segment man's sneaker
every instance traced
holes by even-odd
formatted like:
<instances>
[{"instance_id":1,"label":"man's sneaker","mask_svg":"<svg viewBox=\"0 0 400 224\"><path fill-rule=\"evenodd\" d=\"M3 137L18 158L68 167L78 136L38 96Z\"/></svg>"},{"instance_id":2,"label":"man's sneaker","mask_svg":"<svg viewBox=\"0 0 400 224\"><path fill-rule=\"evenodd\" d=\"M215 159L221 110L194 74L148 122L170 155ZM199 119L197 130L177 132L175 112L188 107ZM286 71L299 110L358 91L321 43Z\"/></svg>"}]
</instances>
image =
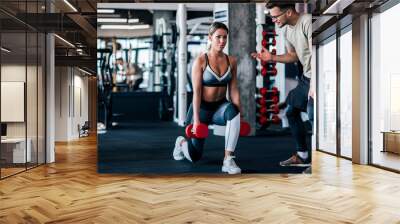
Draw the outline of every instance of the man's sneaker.
<instances>
[{"instance_id":1,"label":"man's sneaker","mask_svg":"<svg viewBox=\"0 0 400 224\"><path fill-rule=\"evenodd\" d=\"M225 159L224 159L222 168L222 172L227 172L229 174L240 174L241 172L241 170L237 165L233 159L236 157L232 156L229 156Z\"/></svg>"},{"instance_id":2,"label":"man's sneaker","mask_svg":"<svg viewBox=\"0 0 400 224\"><path fill-rule=\"evenodd\" d=\"M310 166L310 163L309 163L301 158L296 154L294 155L288 159L279 163L282 166L290 166L305 167Z\"/></svg>"},{"instance_id":3,"label":"man's sneaker","mask_svg":"<svg viewBox=\"0 0 400 224\"><path fill-rule=\"evenodd\" d=\"M182 136L178 136L180 137L177 137L174 150L173 151L173 158L176 160L183 160L185 158L183 153L182 150L182 144L184 140L185 142L185 138Z\"/></svg>"}]
</instances>

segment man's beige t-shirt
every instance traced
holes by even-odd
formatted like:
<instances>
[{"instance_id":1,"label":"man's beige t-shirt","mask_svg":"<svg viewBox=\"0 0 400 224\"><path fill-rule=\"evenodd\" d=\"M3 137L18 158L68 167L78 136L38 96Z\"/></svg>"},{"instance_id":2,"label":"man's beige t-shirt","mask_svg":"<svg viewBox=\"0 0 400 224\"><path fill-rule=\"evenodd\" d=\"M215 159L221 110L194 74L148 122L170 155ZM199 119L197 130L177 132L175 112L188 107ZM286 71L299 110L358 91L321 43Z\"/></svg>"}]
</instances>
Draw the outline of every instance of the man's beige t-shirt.
<instances>
[{"instance_id":1,"label":"man's beige t-shirt","mask_svg":"<svg viewBox=\"0 0 400 224\"><path fill-rule=\"evenodd\" d=\"M301 14L295 26L287 25L282 28L282 33L286 40L286 46L295 50L299 60L303 67L303 72L306 77L311 78L311 59L312 53L309 44L312 39L312 18L311 14Z\"/></svg>"}]
</instances>

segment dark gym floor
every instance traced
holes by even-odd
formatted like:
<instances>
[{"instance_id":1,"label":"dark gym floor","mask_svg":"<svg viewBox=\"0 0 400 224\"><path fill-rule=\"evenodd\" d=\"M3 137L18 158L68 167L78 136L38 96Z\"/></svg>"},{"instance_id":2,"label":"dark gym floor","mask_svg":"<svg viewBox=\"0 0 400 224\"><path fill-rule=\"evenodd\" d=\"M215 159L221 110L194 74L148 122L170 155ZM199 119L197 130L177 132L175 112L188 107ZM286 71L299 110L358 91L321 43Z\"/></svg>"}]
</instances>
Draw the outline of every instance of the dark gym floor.
<instances>
[{"instance_id":1,"label":"dark gym floor","mask_svg":"<svg viewBox=\"0 0 400 224\"><path fill-rule=\"evenodd\" d=\"M206 141L203 156L201 160L193 164L186 160L180 161L173 160L172 153L177 135L183 135L183 128L172 122L140 121L135 122L123 123L104 134L98 135L98 169L99 173L131 173L154 174L215 173L221 173L221 169L224 152L224 137L210 134ZM305 169L300 167L283 167L279 166L279 161L286 159L293 154L295 147L295 143L290 135L282 136L267 136L245 137L239 138L237 149L235 153L237 158L235 160L244 173L300 173Z\"/></svg>"}]
</instances>

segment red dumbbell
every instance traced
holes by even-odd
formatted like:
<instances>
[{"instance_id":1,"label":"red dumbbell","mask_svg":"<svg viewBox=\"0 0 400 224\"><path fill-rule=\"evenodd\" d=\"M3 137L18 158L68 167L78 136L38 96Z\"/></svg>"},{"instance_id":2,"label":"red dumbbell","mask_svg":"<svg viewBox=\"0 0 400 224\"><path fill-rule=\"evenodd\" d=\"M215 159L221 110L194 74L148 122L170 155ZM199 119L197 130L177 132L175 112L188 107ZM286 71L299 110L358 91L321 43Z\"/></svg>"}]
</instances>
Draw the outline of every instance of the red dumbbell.
<instances>
[{"instance_id":1,"label":"red dumbbell","mask_svg":"<svg viewBox=\"0 0 400 224\"><path fill-rule=\"evenodd\" d=\"M277 39L273 38L272 41L269 41L265 39L263 39L261 44L263 45L261 46L267 47L267 45L270 45L275 46L276 44L276 40Z\"/></svg>"},{"instance_id":2,"label":"red dumbbell","mask_svg":"<svg viewBox=\"0 0 400 224\"><path fill-rule=\"evenodd\" d=\"M274 96L277 96L279 93L279 91L277 87L273 87L270 89L264 87L260 89L260 94L264 96L268 94L269 93Z\"/></svg>"},{"instance_id":3,"label":"red dumbbell","mask_svg":"<svg viewBox=\"0 0 400 224\"><path fill-rule=\"evenodd\" d=\"M263 39L261 43L263 47L267 47L267 43L268 43L266 39Z\"/></svg>"},{"instance_id":4,"label":"red dumbbell","mask_svg":"<svg viewBox=\"0 0 400 224\"><path fill-rule=\"evenodd\" d=\"M241 120L240 127L240 136L248 136L250 134L251 128L250 124L248 122L242 121Z\"/></svg>"},{"instance_id":5,"label":"red dumbbell","mask_svg":"<svg viewBox=\"0 0 400 224\"><path fill-rule=\"evenodd\" d=\"M276 104L279 102L279 98L277 96L273 96L273 97L269 99L264 97L259 98L257 102L259 103L257 104L264 105L265 105L269 103Z\"/></svg>"},{"instance_id":6,"label":"red dumbbell","mask_svg":"<svg viewBox=\"0 0 400 224\"><path fill-rule=\"evenodd\" d=\"M260 115L265 115L268 111L266 110L268 110L266 106L261 106L263 107L257 108Z\"/></svg>"},{"instance_id":7,"label":"red dumbbell","mask_svg":"<svg viewBox=\"0 0 400 224\"><path fill-rule=\"evenodd\" d=\"M275 114L278 114L280 110L279 106L277 105L279 104L274 104L269 107L271 108L267 110L267 112L271 112Z\"/></svg>"},{"instance_id":8,"label":"red dumbbell","mask_svg":"<svg viewBox=\"0 0 400 224\"><path fill-rule=\"evenodd\" d=\"M186 127L185 132L187 137L192 138L197 138L201 139L209 137L208 136L208 126L204 124L199 124L197 128L196 129L196 133L193 133L193 124L190 124Z\"/></svg>"},{"instance_id":9,"label":"red dumbbell","mask_svg":"<svg viewBox=\"0 0 400 224\"><path fill-rule=\"evenodd\" d=\"M268 67L266 66L271 65L274 69L276 65L276 62L261 61L261 65L264 67Z\"/></svg>"},{"instance_id":10,"label":"red dumbbell","mask_svg":"<svg viewBox=\"0 0 400 224\"><path fill-rule=\"evenodd\" d=\"M271 76L276 76L277 74L277 69L275 68L273 68L269 70L266 68L262 68L261 71L261 75L264 76L270 75Z\"/></svg>"},{"instance_id":11,"label":"red dumbbell","mask_svg":"<svg viewBox=\"0 0 400 224\"><path fill-rule=\"evenodd\" d=\"M264 116L259 117L258 122L262 125L266 125L271 123L278 124L279 124L281 120L277 115L273 115L270 119Z\"/></svg>"},{"instance_id":12,"label":"red dumbbell","mask_svg":"<svg viewBox=\"0 0 400 224\"><path fill-rule=\"evenodd\" d=\"M274 38L273 37L272 42L270 42L271 45L276 46L276 39Z\"/></svg>"},{"instance_id":13,"label":"red dumbbell","mask_svg":"<svg viewBox=\"0 0 400 224\"><path fill-rule=\"evenodd\" d=\"M278 105L276 104L274 104L269 107L271 108L267 108L266 105L261 105L258 109L259 113L261 114L265 114L269 112L274 114L278 114L280 110Z\"/></svg>"}]
</instances>

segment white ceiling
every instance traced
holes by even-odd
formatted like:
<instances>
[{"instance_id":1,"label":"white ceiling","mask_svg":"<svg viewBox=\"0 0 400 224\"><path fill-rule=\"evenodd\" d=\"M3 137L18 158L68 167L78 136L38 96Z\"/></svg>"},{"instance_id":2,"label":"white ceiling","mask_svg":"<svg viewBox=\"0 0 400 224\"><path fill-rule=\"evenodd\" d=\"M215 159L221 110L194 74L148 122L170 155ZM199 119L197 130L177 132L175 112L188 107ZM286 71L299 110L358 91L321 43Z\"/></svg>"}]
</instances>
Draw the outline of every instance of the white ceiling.
<instances>
[{"instance_id":1,"label":"white ceiling","mask_svg":"<svg viewBox=\"0 0 400 224\"><path fill-rule=\"evenodd\" d=\"M178 6L179 3L97 3L97 8L124 9L149 10L173 10L173 11L177 10ZM188 11L213 11L214 7L214 3L184 3L187 8Z\"/></svg>"}]
</instances>

